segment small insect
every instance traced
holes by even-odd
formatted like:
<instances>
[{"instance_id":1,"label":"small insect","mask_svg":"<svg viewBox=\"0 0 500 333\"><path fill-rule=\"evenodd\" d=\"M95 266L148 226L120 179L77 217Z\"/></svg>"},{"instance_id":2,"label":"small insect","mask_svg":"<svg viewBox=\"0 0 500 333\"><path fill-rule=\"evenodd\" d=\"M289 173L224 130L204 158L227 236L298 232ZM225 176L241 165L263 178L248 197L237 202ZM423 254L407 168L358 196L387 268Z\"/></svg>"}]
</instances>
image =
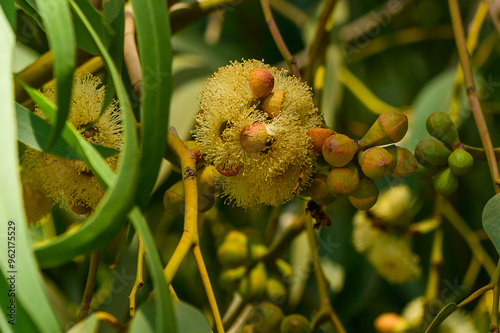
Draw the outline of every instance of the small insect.
<instances>
[{"instance_id":1,"label":"small insect","mask_svg":"<svg viewBox=\"0 0 500 333\"><path fill-rule=\"evenodd\" d=\"M329 216L323 208L323 207L312 200L309 200L307 204L306 211L306 213L310 213L313 218L315 219L314 227L317 231L321 226L325 227L329 227L333 224Z\"/></svg>"}]
</instances>

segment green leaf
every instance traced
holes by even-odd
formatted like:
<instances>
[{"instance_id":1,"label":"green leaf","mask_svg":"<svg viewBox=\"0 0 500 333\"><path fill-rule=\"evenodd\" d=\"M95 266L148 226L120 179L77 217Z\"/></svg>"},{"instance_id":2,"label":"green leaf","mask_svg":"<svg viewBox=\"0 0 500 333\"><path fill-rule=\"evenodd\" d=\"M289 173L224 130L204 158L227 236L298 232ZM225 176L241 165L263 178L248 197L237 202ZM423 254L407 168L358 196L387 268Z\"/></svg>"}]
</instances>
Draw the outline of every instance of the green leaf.
<instances>
[{"instance_id":1,"label":"green leaf","mask_svg":"<svg viewBox=\"0 0 500 333\"><path fill-rule=\"evenodd\" d=\"M105 48L108 48L110 43L111 37L110 35L114 33L110 26L107 23L99 12L92 6L88 0L75 0L76 3L92 26L93 28L100 38ZM76 42L78 46L85 51L94 55L100 54L99 48L91 35L82 19L79 15L74 14Z\"/></svg>"},{"instance_id":2,"label":"green leaf","mask_svg":"<svg viewBox=\"0 0 500 333\"><path fill-rule=\"evenodd\" d=\"M32 251L31 240L22 203L22 198L17 145L16 118L14 103L14 93L11 68L15 41L13 32L4 14L0 11L0 71L0 110L0 140L2 144L0 170L0 187L5 190L0 191L0 243L4 245L4 250L0 252L0 270L9 277L13 276L15 284L15 294L14 298L17 304L22 305L26 313L36 325L41 332L60 332L61 328L50 302L45 292L43 281ZM8 257L7 245L15 250L15 256ZM8 259L14 259L14 261L8 262Z\"/></svg>"},{"instance_id":3,"label":"green leaf","mask_svg":"<svg viewBox=\"0 0 500 333\"><path fill-rule=\"evenodd\" d=\"M36 5L34 4L34 0L28 0L30 1L24 0L15 0L16 4L27 14L33 18L38 24L40 26L42 26L42 20L36 9Z\"/></svg>"},{"instance_id":4,"label":"green leaf","mask_svg":"<svg viewBox=\"0 0 500 333\"><path fill-rule=\"evenodd\" d=\"M104 10L104 15L106 19L109 23L113 23L113 22L120 14L123 10L124 4L124 0L110 0L104 3L104 5L103 12Z\"/></svg>"},{"instance_id":5,"label":"green leaf","mask_svg":"<svg viewBox=\"0 0 500 333\"><path fill-rule=\"evenodd\" d=\"M170 44L170 30L168 13L165 1L143 0L132 0L139 47L139 54L142 66L141 113L141 136L142 154L140 164L140 171L138 193L138 203L140 207L144 208L149 200L150 194L153 189L166 145L166 141L172 83L171 65L172 59L172 52Z\"/></svg>"},{"instance_id":6,"label":"green leaf","mask_svg":"<svg viewBox=\"0 0 500 333\"><path fill-rule=\"evenodd\" d=\"M0 3L5 15L7 18L13 30L16 28L16 12L15 1L13 0L2 0Z\"/></svg>"},{"instance_id":7,"label":"green leaf","mask_svg":"<svg viewBox=\"0 0 500 333\"><path fill-rule=\"evenodd\" d=\"M54 74L57 96L58 113L48 142L45 148L46 152L51 149L60 136L62 129L70 111L71 91L72 90L73 76L76 60L76 45L72 19L68 4L65 0L37 0L38 11L42 17L50 47L52 51L54 59Z\"/></svg>"},{"instance_id":8,"label":"green leaf","mask_svg":"<svg viewBox=\"0 0 500 333\"><path fill-rule=\"evenodd\" d=\"M31 112L22 106L16 103L18 140L31 148L41 151L46 146L51 129L52 126L47 122L35 114ZM67 144L62 140L58 140L48 153L65 158L79 160L80 158L76 152ZM96 148L104 159L119 152L117 149L110 148L91 143Z\"/></svg>"},{"instance_id":9,"label":"green leaf","mask_svg":"<svg viewBox=\"0 0 500 333\"><path fill-rule=\"evenodd\" d=\"M431 333L449 316L455 311L459 308L458 307L457 304L453 303L449 303L439 312L425 332L426 333Z\"/></svg>"},{"instance_id":10,"label":"green leaf","mask_svg":"<svg viewBox=\"0 0 500 333\"><path fill-rule=\"evenodd\" d=\"M99 330L100 326L100 322L98 318L97 317L96 313L93 313L93 314L86 318L82 321L78 323L70 329L67 333L97 333Z\"/></svg>"},{"instance_id":11,"label":"green leaf","mask_svg":"<svg viewBox=\"0 0 500 333\"><path fill-rule=\"evenodd\" d=\"M484 208L482 216L482 224L484 229L489 237L493 243L498 253L500 254L500 199L500 193L492 197L487 203Z\"/></svg>"}]
</instances>

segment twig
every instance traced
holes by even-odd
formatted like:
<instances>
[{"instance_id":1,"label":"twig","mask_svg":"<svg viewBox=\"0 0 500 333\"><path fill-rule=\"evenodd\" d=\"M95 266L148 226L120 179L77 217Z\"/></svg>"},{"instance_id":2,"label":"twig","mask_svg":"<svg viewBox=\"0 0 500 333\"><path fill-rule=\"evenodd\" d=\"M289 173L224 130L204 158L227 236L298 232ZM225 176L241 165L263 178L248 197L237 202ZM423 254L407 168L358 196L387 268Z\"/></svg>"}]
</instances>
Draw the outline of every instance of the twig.
<instances>
[{"instance_id":1,"label":"twig","mask_svg":"<svg viewBox=\"0 0 500 333\"><path fill-rule=\"evenodd\" d=\"M494 187L496 193L500 193L500 185L496 182L500 177L492 143L477 94L473 78L473 75L465 40L464 32L459 8L457 0L448 0L453 29L457 46L459 58L464 76L466 91L483 146L485 150L490 171Z\"/></svg>"},{"instance_id":2,"label":"twig","mask_svg":"<svg viewBox=\"0 0 500 333\"><path fill-rule=\"evenodd\" d=\"M498 322L499 309L500 293L500 259L496 267L494 275L492 279L492 283L494 284L493 293L493 301L491 315L491 319L490 332L499 332L498 327L499 329ZM494 328L494 330L491 329Z\"/></svg>"},{"instance_id":3,"label":"twig","mask_svg":"<svg viewBox=\"0 0 500 333\"><path fill-rule=\"evenodd\" d=\"M283 39L274 19L271 9L269 5L269 0L260 0L261 5L267 25L280 52L287 63L288 67L292 70L294 74L297 78L301 79L301 77L297 64L296 60L290 52L287 47Z\"/></svg>"},{"instance_id":4,"label":"twig","mask_svg":"<svg viewBox=\"0 0 500 333\"><path fill-rule=\"evenodd\" d=\"M482 161L486 161L487 157L484 149L466 145L465 144L464 149L471 154L475 161L477 160ZM498 147L497 147L493 149L494 151L495 157L498 162L500 159L500 148Z\"/></svg>"},{"instance_id":5,"label":"twig","mask_svg":"<svg viewBox=\"0 0 500 333\"><path fill-rule=\"evenodd\" d=\"M144 284L143 275L143 271L144 259L145 249L144 244L141 237L139 233L138 235L139 246L138 253L137 270L135 282L133 287L129 296L130 306L130 317L133 317L135 315L136 305L136 296L138 291Z\"/></svg>"},{"instance_id":6,"label":"twig","mask_svg":"<svg viewBox=\"0 0 500 333\"><path fill-rule=\"evenodd\" d=\"M89 271L88 273L87 280L82 300L80 310L78 315L77 322L79 322L85 318L88 314L94 290L100 255L100 250L95 250L97 251L92 252L90 259Z\"/></svg>"},{"instance_id":7,"label":"twig","mask_svg":"<svg viewBox=\"0 0 500 333\"><path fill-rule=\"evenodd\" d=\"M96 314L98 320L103 321L107 323L119 331L125 331L127 328L127 326L118 321L118 319L114 316L107 312L101 311L97 311Z\"/></svg>"},{"instance_id":8,"label":"twig","mask_svg":"<svg viewBox=\"0 0 500 333\"><path fill-rule=\"evenodd\" d=\"M132 7L130 3L125 5L125 20L124 43L124 59L131 82L133 88L136 94L140 97L141 95L142 75L142 71L138 53L137 48L135 37L135 26L133 14Z\"/></svg>"},{"instance_id":9,"label":"twig","mask_svg":"<svg viewBox=\"0 0 500 333\"><path fill-rule=\"evenodd\" d=\"M498 14L494 6L494 1L492 0L483 0L487 3L490 18L498 34L500 35L500 22L498 18Z\"/></svg>"},{"instance_id":10,"label":"twig","mask_svg":"<svg viewBox=\"0 0 500 333\"><path fill-rule=\"evenodd\" d=\"M327 0L316 25L316 31L312 42L308 52L308 62L304 71L304 80L307 82L312 83L312 78L316 68L324 63L326 47L329 42L329 37L328 33L331 27L327 27L328 20L334 13L335 6L338 1L336 0Z\"/></svg>"},{"instance_id":11,"label":"twig","mask_svg":"<svg viewBox=\"0 0 500 333\"><path fill-rule=\"evenodd\" d=\"M458 308L460 308L466 305L477 298L478 297L482 295L486 292L492 289L494 289L494 283L487 284L489 285L484 286L476 291L471 295L465 299L465 300L458 304Z\"/></svg>"}]
</instances>

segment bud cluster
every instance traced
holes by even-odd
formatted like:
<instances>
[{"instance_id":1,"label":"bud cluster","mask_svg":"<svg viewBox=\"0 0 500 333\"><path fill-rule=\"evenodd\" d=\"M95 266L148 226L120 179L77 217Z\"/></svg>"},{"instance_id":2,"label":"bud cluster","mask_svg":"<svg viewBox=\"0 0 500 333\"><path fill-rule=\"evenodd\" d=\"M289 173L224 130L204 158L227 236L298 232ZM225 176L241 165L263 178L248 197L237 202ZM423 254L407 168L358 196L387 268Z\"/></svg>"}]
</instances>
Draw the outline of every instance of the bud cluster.
<instances>
[{"instance_id":1,"label":"bud cluster","mask_svg":"<svg viewBox=\"0 0 500 333\"><path fill-rule=\"evenodd\" d=\"M265 262L262 257L267 253L267 249L264 245L251 242L246 234L237 230L233 230L227 234L217 251L217 256L219 263L223 266L223 271L219 277L219 281L222 287L228 290L233 291L237 290L244 300L250 302L254 301L271 300L275 302L282 302L286 299L287 293L286 281L290 279L292 275L292 267L285 261L281 259L277 259L271 263Z\"/></svg>"},{"instance_id":2,"label":"bud cluster","mask_svg":"<svg viewBox=\"0 0 500 333\"><path fill-rule=\"evenodd\" d=\"M354 140L345 135L333 131L329 129L312 129L307 132L313 142L314 148L318 153L322 153L324 160L332 167L327 175L317 174L307 192L317 203L323 205L331 203L339 196L347 196L352 205L361 210L366 210L370 208L376 203L379 191L374 181L390 175L394 177L406 177L412 174L417 168L417 162L412 153L405 148L394 145L404 137L408 128L408 121L406 115L398 111L389 111L379 116L377 120L363 137L359 140Z\"/></svg>"},{"instance_id":3,"label":"bud cluster","mask_svg":"<svg viewBox=\"0 0 500 333\"><path fill-rule=\"evenodd\" d=\"M292 314L285 316L280 308L276 305L269 302L263 302L256 306L249 318L249 323L240 329L238 333L309 333L311 330L311 325L308 319L299 314Z\"/></svg>"},{"instance_id":4,"label":"bud cluster","mask_svg":"<svg viewBox=\"0 0 500 333\"><path fill-rule=\"evenodd\" d=\"M429 134L435 138L421 140L417 145L415 149L415 156L419 164L416 173L417 177L424 178L433 179L433 185L436 192L445 196L452 194L458 188L458 176L464 175L471 170L474 162L472 155L465 150L463 145L459 139L457 127L446 113L440 112L436 112L429 116L426 123L426 127Z\"/></svg>"}]
</instances>

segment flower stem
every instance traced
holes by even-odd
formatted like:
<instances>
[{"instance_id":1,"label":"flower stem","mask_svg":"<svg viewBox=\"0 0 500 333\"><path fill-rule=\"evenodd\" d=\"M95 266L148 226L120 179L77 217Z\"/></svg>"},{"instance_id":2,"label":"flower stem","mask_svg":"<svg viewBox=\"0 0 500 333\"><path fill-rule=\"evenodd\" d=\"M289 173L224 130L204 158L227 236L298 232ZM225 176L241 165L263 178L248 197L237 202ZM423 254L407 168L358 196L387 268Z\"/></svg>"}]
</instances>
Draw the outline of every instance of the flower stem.
<instances>
[{"instance_id":1,"label":"flower stem","mask_svg":"<svg viewBox=\"0 0 500 333\"><path fill-rule=\"evenodd\" d=\"M482 161L486 161L487 157L484 149L482 148L475 147L466 145L464 145L464 149L471 154L471 155L474 159L475 160ZM495 156L496 160L499 161L500 159L500 148L498 147L493 149Z\"/></svg>"},{"instance_id":2,"label":"flower stem","mask_svg":"<svg viewBox=\"0 0 500 333\"><path fill-rule=\"evenodd\" d=\"M78 315L77 322L79 322L85 318L88 314L94 290L100 255L100 250L95 250L97 251L92 252L90 259L90 263L88 275L86 284L81 304L80 310Z\"/></svg>"},{"instance_id":3,"label":"flower stem","mask_svg":"<svg viewBox=\"0 0 500 333\"><path fill-rule=\"evenodd\" d=\"M98 320L103 321L107 323L111 326L118 330L120 332L127 330L127 326L118 321L118 319L114 316L107 312L101 311L97 311L96 314Z\"/></svg>"},{"instance_id":4,"label":"flower stem","mask_svg":"<svg viewBox=\"0 0 500 333\"><path fill-rule=\"evenodd\" d=\"M499 306L500 296L500 290L499 286L500 282L500 259L496 267L493 278L492 279L492 283L494 284L493 293L493 299L491 315L491 319L490 332L497 332L499 331L498 322ZM494 330L491 329L494 328Z\"/></svg>"},{"instance_id":5,"label":"flower stem","mask_svg":"<svg viewBox=\"0 0 500 333\"><path fill-rule=\"evenodd\" d=\"M137 270L135 282L133 287L129 296L130 306L130 317L133 317L135 315L136 305L136 296L139 289L144 285L143 274L143 265L145 250L144 244L141 237L139 233L138 236L139 246L138 253Z\"/></svg>"},{"instance_id":6,"label":"flower stem","mask_svg":"<svg viewBox=\"0 0 500 333\"><path fill-rule=\"evenodd\" d=\"M267 25L280 52L287 63L288 67L292 70L294 74L297 78L301 79L301 75L297 66L297 62L294 56L290 52L283 39L275 21L269 4L269 0L260 0L261 5Z\"/></svg>"},{"instance_id":7,"label":"flower stem","mask_svg":"<svg viewBox=\"0 0 500 333\"><path fill-rule=\"evenodd\" d=\"M474 83L472 69L470 63L469 56L465 40L463 25L457 0L448 0L455 39L457 46L460 63L464 76L466 91L483 146L485 150L488 163L494 186L495 192L500 194L500 185L497 181L500 177L491 140L484 116L481 107Z\"/></svg>"}]
</instances>

